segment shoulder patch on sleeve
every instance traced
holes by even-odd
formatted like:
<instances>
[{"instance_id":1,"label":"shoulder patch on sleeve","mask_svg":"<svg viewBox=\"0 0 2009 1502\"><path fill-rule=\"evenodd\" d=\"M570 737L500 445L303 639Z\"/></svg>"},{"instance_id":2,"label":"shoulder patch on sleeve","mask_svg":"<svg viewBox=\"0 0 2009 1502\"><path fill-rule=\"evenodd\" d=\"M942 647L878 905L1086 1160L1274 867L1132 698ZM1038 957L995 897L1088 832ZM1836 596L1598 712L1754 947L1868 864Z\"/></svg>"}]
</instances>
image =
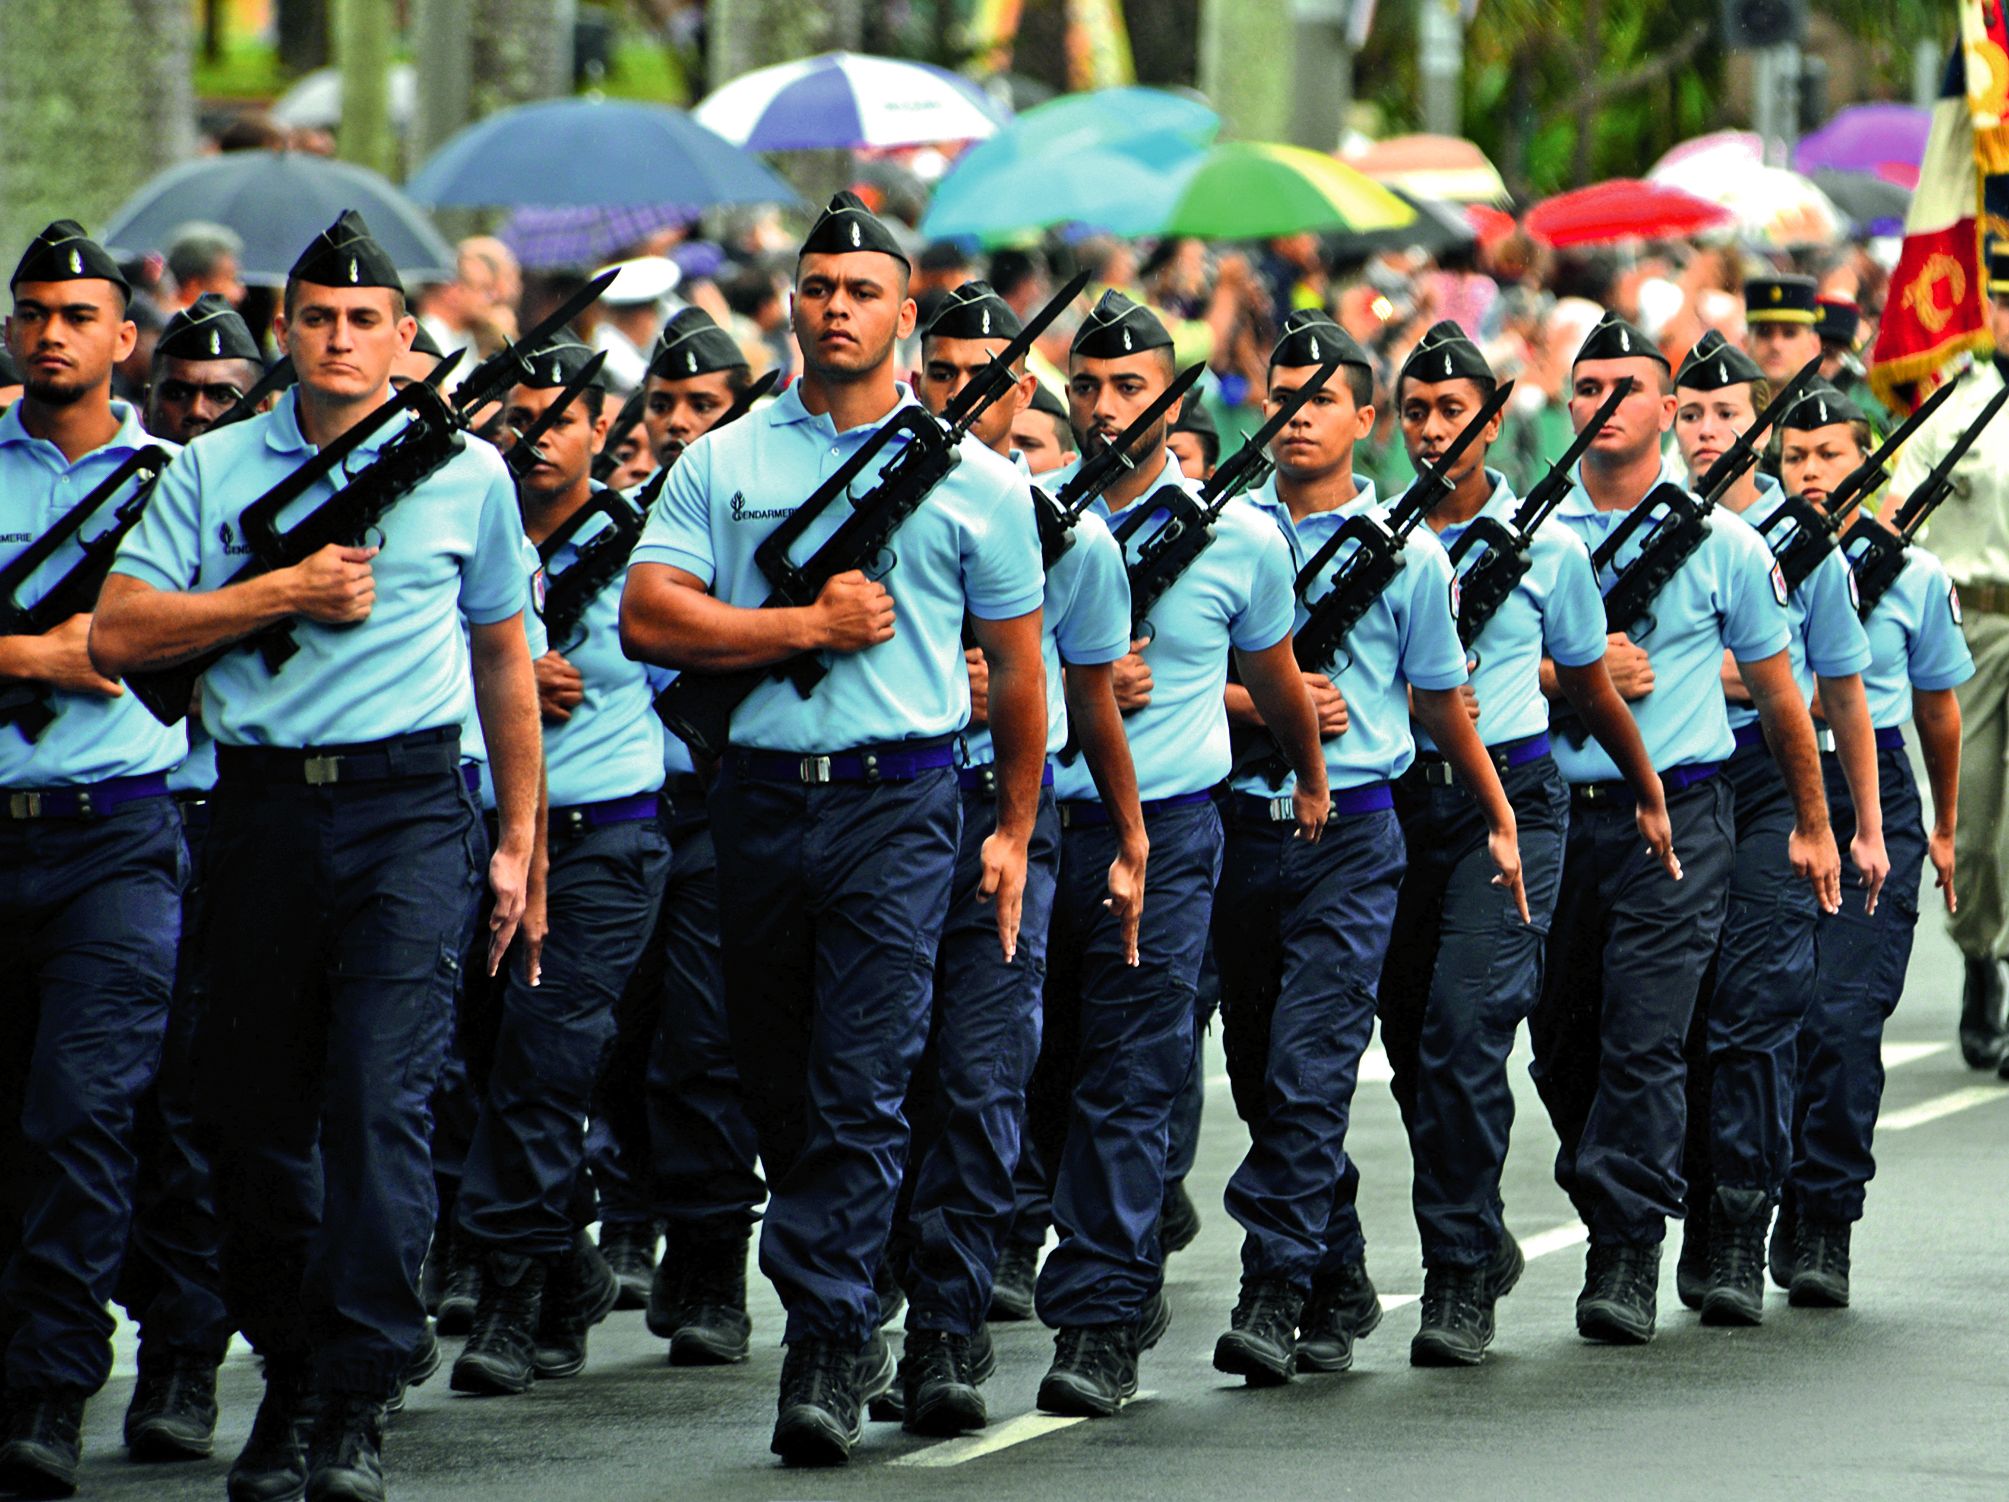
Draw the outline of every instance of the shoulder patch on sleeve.
<instances>
[{"instance_id":1,"label":"shoulder patch on sleeve","mask_svg":"<svg viewBox=\"0 0 2009 1502\"><path fill-rule=\"evenodd\" d=\"M1956 585L1949 580L1948 587L1948 604L1952 621L1957 627L1963 623L1963 615Z\"/></svg>"},{"instance_id":2,"label":"shoulder patch on sleeve","mask_svg":"<svg viewBox=\"0 0 2009 1502\"><path fill-rule=\"evenodd\" d=\"M1450 612L1454 621L1461 619L1461 589L1460 580L1457 574L1453 572L1449 581L1448 594Z\"/></svg>"},{"instance_id":3,"label":"shoulder patch on sleeve","mask_svg":"<svg viewBox=\"0 0 2009 1502\"><path fill-rule=\"evenodd\" d=\"M1773 593L1779 605L1784 608L1788 603L1789 591L1782 571L1776 561L1771 564L1769 575Z\"/></svg>"},{"instance_id":4,"label":"shoulder patch on sleeve","mask_svg":"<svg viewBox=\"0 0 2009 1502\"><path fill-rule=\"evenodd\" d=\"M1861 603L1858 584L1853 569L1844 561L1843 570L1847 583L1848 598L1851 608L1860 613Z\"/></svg>"},{"instance_id":5,"label":"shoulder patch on sleeve","mask_svg":"<svg viewBox=\"0 0 2009 1502\"><path fill-rule=\"evenodd\" d=\"M541 566L531 575L531 595L533 607L541 618L544 613L547 594L547 574Z\"/></svg>"}]
</instances>

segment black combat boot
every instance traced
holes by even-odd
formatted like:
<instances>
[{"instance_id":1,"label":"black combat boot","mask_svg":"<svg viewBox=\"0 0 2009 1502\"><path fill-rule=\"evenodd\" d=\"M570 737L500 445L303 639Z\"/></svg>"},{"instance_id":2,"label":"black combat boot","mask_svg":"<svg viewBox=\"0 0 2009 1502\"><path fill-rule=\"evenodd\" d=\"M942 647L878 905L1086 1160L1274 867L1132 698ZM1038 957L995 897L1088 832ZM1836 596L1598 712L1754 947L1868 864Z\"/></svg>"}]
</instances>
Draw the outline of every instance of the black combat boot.
<instances>
[{"instance_id":1,"label":"black combat boot","mask_svg":"<svg viewBox=\"0 0 2009 1502\"><path fill-rule=\"evenodd\" d=\"M1654 1334L1661 1246L1592 1244L1587 1254L1585 1286L1576 1305L1576 1321L1579 1332L1585 1339L1616 1344L1645 1344Z\"/></svg>"},{"instance_id":2,"label":"black combat boot","mask_svg":"<svg viewBox=\"0 0 2009 1502\"><path fill-rule=\"evenodd\" d=\"M383 1406L379 1399L354 1393L324 1392L318 1396L315 1417L307 1445L308 1479L305 1502L383 1502L386 1496L381 1457Z\"/></svg>"},{"instance_id":3,"label":"black combat boot","mask_svg":"<svg viewBox=\"0 0 2009 1502\"><path fill-rule=\"evenodd\" d=\"M1033 1315L1037 1273L1042 1243L1008 1239L1001 1248L993 1283L988 1319L999 1322L1016 1322L1030 1320Z\"/></svg>"},{"instance_id":4,"label":"black combat boot","mask_svg":"<svg viewBox=\"0 0 2009 1502\"><path fill-rule=\"evenodd\" d=\"M673 1366L704 1366L731 1364L745 1360L749 1354L751 1325L746 1306L746 1264L751 1230L742 1224L673 1232L652 1284L646 1320L650 1331L670 1341L668 1360Z\"/></svg>"},{"instance_id":5,"label":"black combat boot","mask_svg":"<svg viewBox=\"0 0 2009 1502\"><path fill-rule=\"evenodd\" d=\"M597 1249L618 1282L616 1310L638 1310L646 1308L656 1267L659 1231L652 1222L621 1222L601 1225Z\"/></svg>"},{"instance_id":6,"label":"black combat boot","mask_svg":"<svg viewBox=\"0 0 2009 1502\"><path fill-rule=\"evenodd\" d=\"M483 1395L517 1395L529 1389L535 1377L535 1343L547 1270L543 1261L508 1253L492 1252L483 1260L481 1297L472 1332L451 1373L450 1384L454 1391Z\"/></svg>"},{"instance_id":7,"label":"black combat boot","mask_svg":"<svg viewBox=\"0 0 2009 1502\"><path fill-rule=\"evenodd\" d=\"M1798 1217L1789 1192L1781 1201L1771 1234L1768 1253L1768 1270L1773 1283L1781 1289L1789 1289L1797 1253Z\"/></svg>"},{"instance_id":8,"label":"black combat boot","mask_svg":"<svg viewBox=\"0 0 2009 1502\"><path fill-rule=\"evenodd\" d=\"M1958 1035L1963 1058L1969 1067L1980 1070L1997 1068L2004 1058L2005 1034L2005 990L2001 964L1996 958L1967 957Z\"/></svg>"},{"instance_id":9,"label":"black combat boot","mask_svg":"<svg viewBox=\"0 0 2009 1502\"><path fill-rule=\"evenodd\" d=\"M1363 1263L1355 1262L1315 1274L1312 1289L1300 1317L1296 1356L1298 1371L1332 1373L1348 1370L1353 1363L1353 1345L1377 1328L1382 1316L1378 1295Z\"/></svg>"},{"instance_id":10,"label":"black combat boot","mask_svg":"<svg viewBox=\"0 0 2009 1502\"><path fill-rule=\"evenodd\" d=\"M295 1502L303 1496L308 1479L305 1444L314 1406L307 1387L304 1362L267 1360L264 1369L265 1390L248 1438L225 1479L228 1502Z\"/></svg>"},{"instance_id":11,"label":"black combat boot","mask_svg":"<svg viewBox=\"0 0 2009 1502\"><path fill-rule=\"evenodd\" d=\"M81 1455L81 1424L87 1395L72 1389L31 1393L9 1393L4 1438L0 1438L0 1490L24 1498L66 1498L75 1494Z\"/></svg>"},{"instance_id":12,"label":"black combat boot","mask_svg":"<svg viewBox=\"0 0 2009 1502\"><path fill-rule=\"evenodd\" d=\"M1525 1256L1516 1238L1503 1225L1500 1242L1485 1269L1487 1297L1496 1302L1511 1293L1525 1270Z\"/></svg>"},{"instance_id":13,"label":"black combat boot","mask_svg":"<svg viewBox=\"0 0 2009 1502\"><path fill-rule=\"evenodd\" d=\"M152 1348L143 1340L139 1352L137 1379L124 1421L124 1439L131 1457L136 1463L205 1458L212 1453L217 1415L216 1386L218 1364L205 1353Z\"/></svg>"},{"instance_id":14,"label":"black combat boot","mask_svg":"<svg viewBox=\"0 0 2009 1502\"><path fill-rule=\"evenodd\" d=\"M1426 1269L1419 1330L1410 1347L1410 1362L1415 1367L1475 1366L1481 1363L1494 1335L1494 1316L1488 1267L1433 1266Z\"/></svg>"},{"instance_id":15,"label":"black combat boot","mask_svg":"<svg viewBox=\"0 0 2009 1502\"><path fill-rule=\"evenodd\" d=\"M1700 1310L1710 1279L1713 1195L1689 1204L1683 1223L1683 1238L1676 1266L1677 1299L1688 1309Z\"/></svg>"},{"instance_id":16,"label":"black combat boot","mask_svg":"<svg viewBox=\"0 0 2009 1502\"><path fill-rule=\"evenodd\" d=\"M1197 1206L1182 1181L1168 1186L1163 1200L1159 1230L1162 1253L1167 1257L1188 1247L1197 1238L1202 1222Z\"/></svg>"},{"instance_id":17,"label":"black combat boot","mask_svg":"<svg viewBox=\"0 0 2009 1502\"><path fill-rule=\"evenodd\" d=\"M481 1294L481 1261L479 1253L456 1228L449 1227L444 1236L435 1238L433 1253L441 1262L440 1284L441 1290L435 1312L437 1333L444 1336L463 1336L471 1333Z\"/></svg>"},{"instance_id":18,"label":"black combat boot","mask_svg":"<svg viewBox=\"0 0 2009 1502\"><path fill-rule=\"evenodd\" d=\"M927 1436L950 1437L987 1426L987 1405L979 1387L985 1375L979 1368L976 1338L955 1332L928 1330L908 1330L900 1368L903 1424L909 1431Z\"/></svg>"},{"instance_id":19,"label":"black combat boot","mask_svg":"<svg viewBox=\"0 0 2009 1502\"><path fill-rule=\"evenodd\" d=\"M1138 1382L1138 1326L1133 1323L1090 1327L1064 1327L1056 1332L1054 1361L1038 1388L1036 1403L1040 1411L1057 1415L1094 1418L1112 1416L1136 1393Z\"/></svg>"},{"instance_id":20,"label":"black combat boot","mask_svg":"<svg viewBox=\"0 0 2009 1502\"><path fill-rule=\"evenodd\" d=\"M570 1378L579 1374L586 1361L588 1331L621 1304L622 1286L602 1247L580 1230L575 1233L573 1248L551 1266L540 1301L540 1315L535 1334L534 1374L540 1379Z\"/></svg>"},{"instance_id":21,"label":"black combat boot","mask_svg":"<svg viewBox=\"0 0 2009 1502\"><path fill-rule=\"evenodd\" d=\"M1790 1303L1796 1308L1847 1308L1850 1301L1850 1223L1807 1218L1800 1220L1788 1290Z\"/></svg>"},{"instance_id":22,"label":"black combat boot","mask_svg":"<svg viewBox=\"0 0 2009 1502\"><path fill-rule=\"evenodd\" d=\"M1218 1371L1243 1376L1249 1387L1279 1386L1289 1381L1296 1371L1297 1328L1305 1296L1285 1278L1263 1277L1244 1280L1231 1317L1231 1328L1219 1337L1213 1355L1213 1365Z\"/></svg>"},{"instance_id":23,"label":"black combat boot","mask_svg":"<svg viewBox=\"0 0 2009 1502\"><path fill-rule=\"evenodd\" d=\"M1766 1252L1765 1237L1771 1215L1764 1190L1718 1187L1711 1213L1711 1248L1709 1276L1701 1307L1702 1323L1713 1325L1754 1326L1762 1322Z\"/></svg>"},{"instance_id":24,"label":"black combat boot","mask_svg":"<svg viewBox=\"0 0 2009 1502\"><path fill-rule=\"evenodd\" d=\"M406 1365L384 1405L386 1419L404 1410L410 1388L422 1385L435 1374L442 1362L442 1353L431 1321L426 1321Z\"/></svg>"},{"instance_id":25,"label":"black combat boot","mask_svg":"<svg viewBox=\"0 0 2009 1502\"><path fill-rule=\"evenodd\" d=\"M861 1352L842 1343L819 1339L801 1339L788 1346L781 1378L777 1420L770 1447L789 1466L826 1466L844 1464L862 1435L862 1402L859 1379Z\"/></svg>"}]
</instances>

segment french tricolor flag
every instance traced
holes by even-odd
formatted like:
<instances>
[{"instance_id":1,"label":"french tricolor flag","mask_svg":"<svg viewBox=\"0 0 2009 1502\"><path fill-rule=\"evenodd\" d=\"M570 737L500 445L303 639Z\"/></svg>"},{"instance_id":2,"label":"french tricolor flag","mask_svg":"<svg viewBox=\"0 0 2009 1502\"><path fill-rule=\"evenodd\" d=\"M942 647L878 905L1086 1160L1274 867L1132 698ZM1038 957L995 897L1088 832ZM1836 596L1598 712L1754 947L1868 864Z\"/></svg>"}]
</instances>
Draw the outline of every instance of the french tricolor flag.
<instances>
[{"instance_id":1,"label":"french tricolor flag","mask_svg":"<svg viewBox=\"0 0 2009 1502\"><path fill-rule=\"evenodd\" d=\"M1880 398L1894 409L1909 412L1930 390L1939 372L1964 352L1992 350L1982 249L1981 224L1983 181L1977 162L1974 123L1969 102L1962 49L1954 49L1934 111L1918 182L1907 214L1904 240L1869 363L1869 382Z\"/></svg>"}]
</instances>

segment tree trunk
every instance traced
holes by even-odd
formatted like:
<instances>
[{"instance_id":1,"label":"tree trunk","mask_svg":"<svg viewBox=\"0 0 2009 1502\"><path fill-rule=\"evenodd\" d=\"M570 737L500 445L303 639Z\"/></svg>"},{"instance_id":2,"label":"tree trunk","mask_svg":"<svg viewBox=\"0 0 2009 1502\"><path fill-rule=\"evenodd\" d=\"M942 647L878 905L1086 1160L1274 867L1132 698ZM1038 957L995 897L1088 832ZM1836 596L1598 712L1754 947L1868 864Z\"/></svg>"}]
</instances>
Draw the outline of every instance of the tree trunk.
<instances>
[{"instance_id":1,"label":"tree trunk","mask_svg":"<svg viewBox=\"0 0 2009 1502\"><path fill-rule=\"evenodd\" d=\"M388 74L394 46L396 17L392 0L336 0L335 49L342 77L342 113L336 137L340 157L386 174L397 173L396 142L390 119Z\"/></svg>"},{"instance_id":2,"label":"tree trunk","mask_svg":"<svg viewBox=\"0 0 2009 1502\"><path fill-rule=\"evenodd\" d=\"M572 33L576 10L574 0L471 0L471 114L476 119L510 106L570 94L572 86Z\"/></svg>"},{"instance_id":3,"label":"tree trunk","mask_svg":"<svg viewBox=\"0 0 2009 1502\"><path fill-rule=\"evenodd\" d=\"M52 219L69 216L96 232L133 190L159 170L192 154L195 142L191 55L193 12L186 0L0 0L0 142L0 259L9 273L26 242Z\"/></svg>"},{"instance_id":4,"label":"tree trunk","mask_svg":"<svg viewBox=\"0 0 2009 1502\"><path fill-rule=\"evenodd\" d=\"M755 69L832 50L856 49L863 44L865 0L828 0L807 4L800 0L712 0L708 7L709 74L714 88Z\"/></svg>"},{"instance_id":5,"label":"tree trunk","mask_svg":"<svg viewBox=\"0 0 2009 1502\"><path fill-rule=\"evenodd\" d=\"M1291 119L1294 65L1293 6L1286 0L1202 0L1198 61L1201 89L1221 116L1223 138L1277 142L1286 138Z\"/></svg>"}]
</instances>

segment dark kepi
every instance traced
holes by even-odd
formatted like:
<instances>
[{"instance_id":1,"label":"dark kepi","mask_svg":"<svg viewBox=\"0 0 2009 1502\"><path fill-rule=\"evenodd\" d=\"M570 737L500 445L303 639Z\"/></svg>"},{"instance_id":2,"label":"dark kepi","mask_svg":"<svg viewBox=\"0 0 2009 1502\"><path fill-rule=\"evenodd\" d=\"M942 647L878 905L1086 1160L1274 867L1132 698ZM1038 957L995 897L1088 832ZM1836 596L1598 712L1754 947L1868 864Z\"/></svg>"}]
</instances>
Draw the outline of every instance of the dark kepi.
<instances>
[{"instance_id":1,"label":"dark kepi","mask_svg":"<svg viewBox=\"0 0 2009 1502\"><path fill-rule=\"evenodd\" d=\"M674 380L730 369L748 367L748 362L738 343L702 309L688 305L666 323L651 353L648 374L657 378Z\"/></svg>"},{"instance_id":2,"label":"dark kepi","mask_svg":"<svg viewBox=\"0 0 2009 1502\"><path fill-rule=\"evenodd\" d=\"M176 312L164 328L155 345L155 357L195 361L246 360L262 364L263 356L245 321L219 294L204 293L192 305Z\"/></svg>"},{"instance_id":3,"label":"dark kepi","mask_svg":"<svg viewBox=\"0 0 2009 1502\"><path fill-rule=\"evenodd\" d=\"M65 219L52 222L30 243L9 282L10 290L24 283L101 279L112 283L129 299L131 287L115 259L74 221Z\"/></svg>"},{"instance_id":4,"label":"dark kepi","mask_svg":"<svg viewBox=\"0 0 2009 1502\"><path fill-rule=\"evenodd\" d=\"M1793 323L1811 325L1818 321L1817 284L1813 278L1799 275L1776 275L1748 279L1745 285L1746 323Z\"/></svg>"}]
</instances>

